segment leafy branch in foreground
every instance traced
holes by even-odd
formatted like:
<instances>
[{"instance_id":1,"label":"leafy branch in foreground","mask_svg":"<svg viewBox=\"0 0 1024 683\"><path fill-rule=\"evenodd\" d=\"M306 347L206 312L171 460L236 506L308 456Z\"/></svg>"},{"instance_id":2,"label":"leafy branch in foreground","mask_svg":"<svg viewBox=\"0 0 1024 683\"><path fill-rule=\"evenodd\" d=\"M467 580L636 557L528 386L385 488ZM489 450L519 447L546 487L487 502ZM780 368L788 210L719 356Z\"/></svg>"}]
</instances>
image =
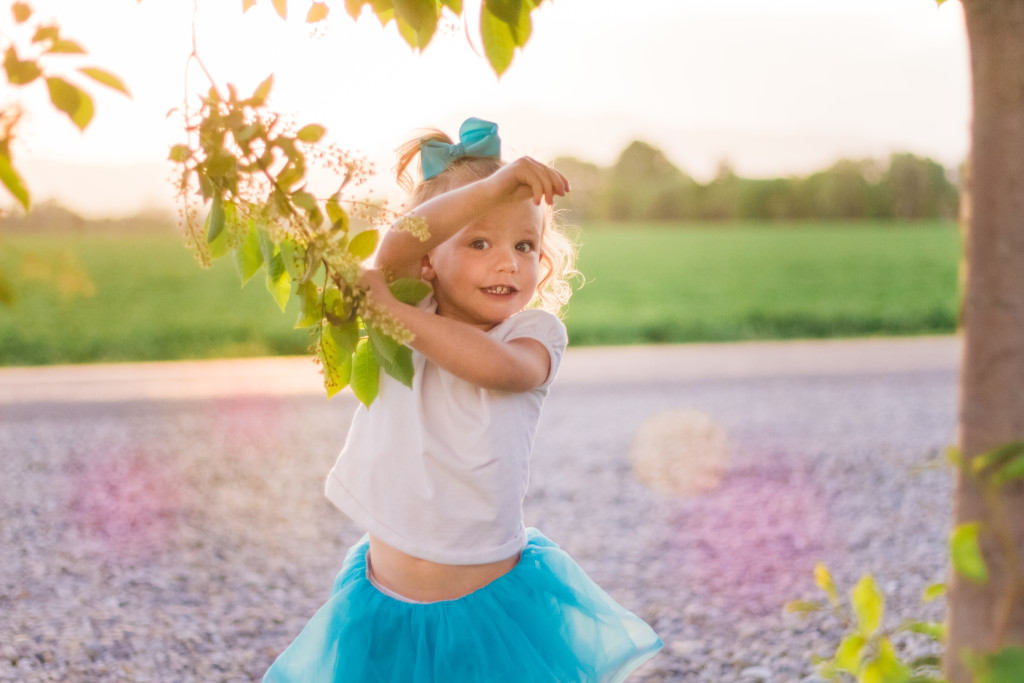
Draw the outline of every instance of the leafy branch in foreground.
<instances>
[{"instance_id":1,"label":"leafy branch in foreground","mask_svg":"<svg viewBox=\"0 0 1024 683\"><path fill-rule=\"evenodd\" d=\"M989 522L971 521L957 525L951 532L949 541L950 561L956 574L971 582L983 584L990 580L985 553L998 553L1002 564L1009 568L1003 602L997 606L992 618L997 627L994 640L986 652L950 652L946 655L961 657L974 675L975 683L1018 683L1024 667L1024 648L1006 643L1011 621L1024 605L1024 570L1001 495L1005 487L1024 483L1024 443L1017 440L967 460L954 446L946 451L949 462L981 485ZM897 655L892 645L891 634L881 627L884 610L884 597L870 575L864 575L850 593L850 607L842 603L832 578L825 566L820 564L815 567L815 582L828 596L828 606L848 630L831 658L815 658L821 676L836 683L855 681L859 683L941 683L938 658L929 656L905 663ZM946 637L944 624L933 622L912 621L904 624L899 630L914 632L940 642ZM807 614L826 609L820 602L794 601L786 605L786 611ZM924 601L929 602L946 594L946 584L936 584L925 590Z\"/></svg>"},{"instance_id":2,"label":"leafy branch in foreground","mask_svg":"<svg viewBox=\"0 0 1024 683\"><path fill-rule=\"evenodd\" d=\"M93 119L94 107L92 98L86 90L75 83L75 78L85 77L127 95L128 90L118 77L103 69L91 66L79 66L74 70L75 76L55 66L65 65L66 57L86 54L86 50L76 41L65 37L56 23L39 19L29 4L18 1L9 6L15 26L0 35L0 47L8 86L23 87L39 81L45 81L52 105L67 116L79 130L84 130ZM10 145L22 112L17 104L1 103L0 108L0 180L6 189L27 212L31 205L30 191L13 163Z\"/></svg>"},{"instance_id":3,"label":"leafy branch in foreground","mask_svg":"<svg viewBox=\"0 0 1024 683\"><path fill-rule=\"evenodd\" d=\"M853 681L860 683L940 683L938 656L919 657L908 664L899 657L893 644L893 636L898 632L884 628L885 598L870 573L863 575L850 592L848 605L842 601L832 577L825 566L819 563L815 568L815 582L827 596L828 606L816 602L796 601L786 604L786 611L805 614L830 609L847 631L831 657L814 657L819 673L826 680L838 683ZM917 633L938 642L944 637L944 627L939 622L906 622L897 631ZM943 594L943 586L935 585L925 591L924 601L932 601Z\"/></svg>"},{"instance_id":4,"label":"leafy branch in foreground","mask_svg":"<svg viewBox=\"0 0 1024 683\"><path fill-rule=\"evenodd\" d=\"M342 199L346 185L362 183L370 172L364 160L321 142L326 130L317 123L296 127L265 105L274 80L271 75L250 95L242 98L231 84L224 95L213 85L195 113L186 112L188 142L171 147L170 158L180 169L178 188L183 206L185 239L202 265L231 253L244 285L261 271L268 290L283 312L290 297L297 298L301 310L295 328L309 328L329 398L347 385L366 406L376 398L380 368L409 386L413 375L409 333L381 308L375 306L358 283L364 261L374 253L379 237L378 224L396 217L384 207ZM338 191L324 200L307 190L306 175L311 163L322 164L342 178ZM391 284L397 299L414 304L430 293L427 285L418 280L399 280ZM354 231L346 206L359 212L373 227ZM422 222L407 220L396 223L426 239L426 228ZM202 198L205 219L189 198L196 193Z\"/></svg>"}]
</instances>

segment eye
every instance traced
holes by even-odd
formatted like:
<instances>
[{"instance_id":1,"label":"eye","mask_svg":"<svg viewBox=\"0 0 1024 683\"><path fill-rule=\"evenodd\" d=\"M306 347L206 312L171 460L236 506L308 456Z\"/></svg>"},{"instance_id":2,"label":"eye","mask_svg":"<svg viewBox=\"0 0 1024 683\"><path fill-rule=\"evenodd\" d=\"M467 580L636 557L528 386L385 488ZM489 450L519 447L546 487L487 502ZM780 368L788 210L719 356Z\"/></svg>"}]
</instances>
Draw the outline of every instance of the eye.
<instances>
[{"instance_id":1,"label":"eye","mask_svg":"<svg viewBox=\"0 0 1024 683\"><path fill-rule=\"evenodd\" d=\"M474 239L469 243L470 248L478 250L482 250L488 248L490 245L488 240L482 239Z\"/></svg>"},{"instance_id":2,"label":"eye","mask_svg":"<svg viewBox=\"0 0 1024 683\"><path fill-rule=\"evenodd\" d=\"M517 251L524 253L529 253L535 251L535 246L533 242L529 241L522 241L518 243L517 242L516 247Z\"/></svg>"}]
</instances>

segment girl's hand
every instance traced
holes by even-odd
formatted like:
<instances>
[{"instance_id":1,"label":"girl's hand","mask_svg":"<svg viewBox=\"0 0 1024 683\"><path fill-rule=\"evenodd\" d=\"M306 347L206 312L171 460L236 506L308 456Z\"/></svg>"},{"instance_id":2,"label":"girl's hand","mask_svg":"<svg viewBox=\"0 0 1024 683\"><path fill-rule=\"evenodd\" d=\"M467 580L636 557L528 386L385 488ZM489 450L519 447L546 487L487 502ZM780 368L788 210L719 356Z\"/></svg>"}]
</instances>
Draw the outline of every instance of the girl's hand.
<instances>
[{"instance_id":1,"label":"girl's hand","mask_svg":"<svg viewBox=\"0 0 1024 683\"><path fill-rule=\"evenodd\" d=\"M483 181L492 185L499 202L532 199L535 205L540 205L542 201L552 205L555 196L564 196L569 190L568 180L556 170L529 157L522 157L507 164Z\"/></svg>"}]
</instances>

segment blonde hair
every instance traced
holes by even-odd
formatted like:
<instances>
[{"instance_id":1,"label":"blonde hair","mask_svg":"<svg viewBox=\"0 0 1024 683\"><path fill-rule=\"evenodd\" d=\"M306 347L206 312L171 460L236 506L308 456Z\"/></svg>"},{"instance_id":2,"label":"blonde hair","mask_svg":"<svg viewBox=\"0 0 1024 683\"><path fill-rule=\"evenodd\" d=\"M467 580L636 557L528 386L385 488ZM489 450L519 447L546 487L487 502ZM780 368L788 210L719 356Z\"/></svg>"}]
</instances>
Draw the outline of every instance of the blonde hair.
<instances>
[{"instance_id":1,"label":"blonde hair","mask_svg":"<svg viewBox=\"0 0 1024 683\"><path fill-rule=\"evenodd\" d=\"M452 144L452 139L444 132L434 129L427 129L420 136L406 142L397 149L398 160L394 170L398 184L410 194L404 208L408 211L436 196L490 176L505 164L501 159L488 157L462 157L449 164L445 170L428 180L419 180L422 176L419 160L419 150L422 142L432 140ZM551 206L543 205L541 243L539 249L540 277L532 304L560 316L572 293L571 281L581 275L575 267L576 245L565 233L564 229L558 222ZM415 160L416 180L409 171Z\"/></svg>"}]
</instances>

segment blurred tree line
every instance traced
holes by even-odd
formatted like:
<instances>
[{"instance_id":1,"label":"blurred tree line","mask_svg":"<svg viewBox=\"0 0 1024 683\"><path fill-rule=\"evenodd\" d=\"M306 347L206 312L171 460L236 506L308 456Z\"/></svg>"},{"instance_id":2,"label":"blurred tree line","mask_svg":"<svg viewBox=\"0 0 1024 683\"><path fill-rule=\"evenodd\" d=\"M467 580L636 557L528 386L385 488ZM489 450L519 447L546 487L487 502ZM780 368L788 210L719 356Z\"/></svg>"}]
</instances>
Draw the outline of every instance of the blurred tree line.
<instances>
[{"instance_id":1,"label":"blurred tree line","mask_svg":"<svg viewBox=\"0 0 1024 683\"><path fill-rule=\"evenodd\" d=\"M957 218L960 194L947 169L935 161L907 153L895 153L885 162L870 159L856 160L843 159L824 170L809 175L767 179L740 178L726 161L721 163L713 180L703 185L671 163L662 151L646 142L633 141L611 167L604 168L573 157L559 157L553 164L571 179L574 191L558 204L572 214L572 220L628 221L632 220L699 221L810 219L896 219Z\"/></svg>"}]
</instances>

